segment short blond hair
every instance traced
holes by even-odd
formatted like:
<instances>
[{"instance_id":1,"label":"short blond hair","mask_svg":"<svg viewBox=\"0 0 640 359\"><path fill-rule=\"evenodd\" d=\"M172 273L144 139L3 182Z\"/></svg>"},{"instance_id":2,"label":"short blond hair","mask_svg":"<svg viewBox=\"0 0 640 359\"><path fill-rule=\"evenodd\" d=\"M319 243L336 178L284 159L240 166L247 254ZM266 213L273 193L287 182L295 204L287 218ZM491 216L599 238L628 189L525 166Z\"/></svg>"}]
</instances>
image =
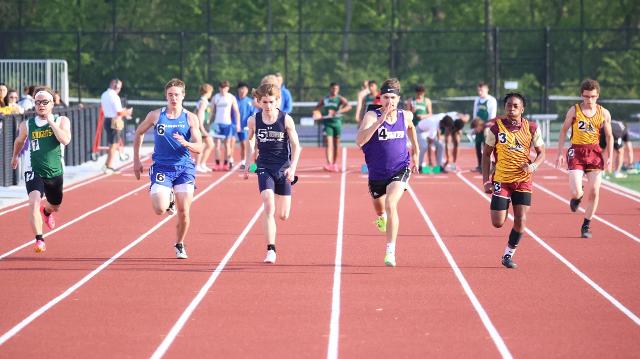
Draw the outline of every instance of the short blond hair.
<instances>
[{"instance_id":1,"label":"short blond hair","mask_svg":"<svg viewBox=\"0 0 640 359\"><path fill-rule=\"evenodd\" d=\"M253 97L254 97L258 100L259 100L264 97L269 96L273 96L277 98L277 99L280 98L281 94L280 88L275 84L271 83L262 83L258 88L253 90L252 93Z\"/></svg>"},{"instance_id":2,"label":"short blond hair","mask_svg":"<svg viewBox=\"0 0 640 359\"><path fill-rule=\"evenodd\" d=\"M200 95L204 95L208 93L213 91L213 87L211 84L205 83L200 86L199 91Z\"/></svg>"},{"instance_id":3,"label":"short blond hair","mask_svg":"<svg viewBox=\"0 0 640 359\"><path fill-rule=\"evenodd\" d=\"M264 76L260 84L277 84L277 79L276 75L270 74L265 76Z\"/></svg>"}]
</instances>

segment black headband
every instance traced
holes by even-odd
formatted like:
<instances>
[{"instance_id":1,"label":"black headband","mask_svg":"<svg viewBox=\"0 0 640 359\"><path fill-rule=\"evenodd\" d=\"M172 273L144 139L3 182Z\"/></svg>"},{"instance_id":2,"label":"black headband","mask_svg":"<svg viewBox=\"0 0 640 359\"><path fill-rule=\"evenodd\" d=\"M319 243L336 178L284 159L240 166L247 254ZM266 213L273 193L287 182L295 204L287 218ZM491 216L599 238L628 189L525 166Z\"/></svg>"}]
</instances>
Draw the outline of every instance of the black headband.
<instances>
[{"instance_id":1,"label":"black headband","mask_svg":"<svg viewBox=\"0 0 640 359\"><path fill-rule=\"evenodd\" d=\"M395 88L393 88L387 85L386 85L381 88L381 94L392 93L397 95L400 96L400 90Z\"/></svg>"}]
</instances>

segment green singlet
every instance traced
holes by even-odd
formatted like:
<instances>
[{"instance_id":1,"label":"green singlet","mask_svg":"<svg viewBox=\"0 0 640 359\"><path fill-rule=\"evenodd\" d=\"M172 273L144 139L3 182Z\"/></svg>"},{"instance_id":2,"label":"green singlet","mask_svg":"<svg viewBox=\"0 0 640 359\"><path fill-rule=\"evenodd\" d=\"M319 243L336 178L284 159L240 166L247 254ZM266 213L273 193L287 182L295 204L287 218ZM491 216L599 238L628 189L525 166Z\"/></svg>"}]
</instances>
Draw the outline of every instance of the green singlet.
<instances>
[{"instance_id":1,"label":"green singlet","mask_svg":"<svg viewBox=\"0 0 640 359\"><path fill-rule=\"evenodd\" d=\"M62 151L61 146L52 129L48 123L40 127L36 125L35 116L27 120L27 128L29 144L29 153L31 168L36 174L43 178L52 178L63 174ZM58 116L54 114L54 121L58 121Z\"/></svg>"}]
</instances>

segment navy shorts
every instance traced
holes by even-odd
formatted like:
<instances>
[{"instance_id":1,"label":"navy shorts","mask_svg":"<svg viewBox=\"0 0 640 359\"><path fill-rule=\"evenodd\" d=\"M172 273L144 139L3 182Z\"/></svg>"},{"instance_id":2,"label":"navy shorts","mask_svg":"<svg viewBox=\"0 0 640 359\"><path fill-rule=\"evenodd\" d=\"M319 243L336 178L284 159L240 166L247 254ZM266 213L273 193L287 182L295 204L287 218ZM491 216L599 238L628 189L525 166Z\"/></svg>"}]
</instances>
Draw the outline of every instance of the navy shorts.
<instances>
[{"instance_id":1,"label":"navy shorts","mask_svg":"<svg viewBox=\"0 0 640 359\"><path fill-rule=\"evenodd\" d=\"M195 166L187 166L181 165L177 166L173 165L153 164L149 170L151 185L156 184L172 188L177 185L188 183L189 184L195 184Z\"/></svg>"},{"instance_id":2,"label":"navy shorts","mask_svg":"<svg viewBox=\"0 0 640 359\"><path fill-rule=\"evenodd\" d=\"M291 195L291 188L292 184L286 177L284 172L288 168L282 168L278 170L275 170L264 167L257 167L256 174L258 175L259 189L260 192L269 189L273 190L274 193L278 195L289 196Z\"/></svg>"}]
</instances>

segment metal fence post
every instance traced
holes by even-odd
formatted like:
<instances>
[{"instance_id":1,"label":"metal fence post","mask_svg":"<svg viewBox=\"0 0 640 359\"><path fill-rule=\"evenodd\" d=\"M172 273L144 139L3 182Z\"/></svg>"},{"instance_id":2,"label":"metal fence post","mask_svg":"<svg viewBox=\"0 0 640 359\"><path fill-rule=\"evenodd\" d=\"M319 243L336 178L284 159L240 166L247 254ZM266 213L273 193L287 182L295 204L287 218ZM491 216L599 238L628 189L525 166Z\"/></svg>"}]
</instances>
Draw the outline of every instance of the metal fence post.
<instances>
[{"instance_id":1,"label":"metal fence post","mask_svg":"<svg viewBox=\"0 0 640 359\"><path fill-rule=\"evenodd\" d=\"M499 40L499 28L495 26L494 31L494 70L493 87L495 92L495 96L498 97L500 96L499 80L500 76L500 72L499 68L500 64L499 58L500 54L499 49L500 45Z\"/></svg>"},{"instance_id":2,"label":"metal fence post","mask_svg":"<svg viewBox=\"0 0 640 359\"><path fill-rule=\"evenodd\" d=\"M180 79L185 82L184 73L184 32L180 32L179 35L179 54L180 74Z\"/></svg>"},{"instance_id":3,"label":"metal fence post","mask_svg":"<svg viewBox=\"0 0 640 359\"><path fill-rule=\"evenodd\" d=\"M77 91L78 103L82 103L81 84L81 30L78 30L76 34L76 62L77 60L76 69L76 75Z\"/></svg>"},{"instance_id":4,"label":"metal fence post","mask_svg":"<svg viewBox=\"0 0 640 359\"><path fill-rule=\"evenodd\" d=\"M543 93L543 103L542 105L543 113L548 113L549 109L549 89L551 86L550 60L551 60L550 32L550 28L546 27L544 31L545 55L545 62L544 66L545 70L545 83Z\"/></svg>"}]
</instances>

